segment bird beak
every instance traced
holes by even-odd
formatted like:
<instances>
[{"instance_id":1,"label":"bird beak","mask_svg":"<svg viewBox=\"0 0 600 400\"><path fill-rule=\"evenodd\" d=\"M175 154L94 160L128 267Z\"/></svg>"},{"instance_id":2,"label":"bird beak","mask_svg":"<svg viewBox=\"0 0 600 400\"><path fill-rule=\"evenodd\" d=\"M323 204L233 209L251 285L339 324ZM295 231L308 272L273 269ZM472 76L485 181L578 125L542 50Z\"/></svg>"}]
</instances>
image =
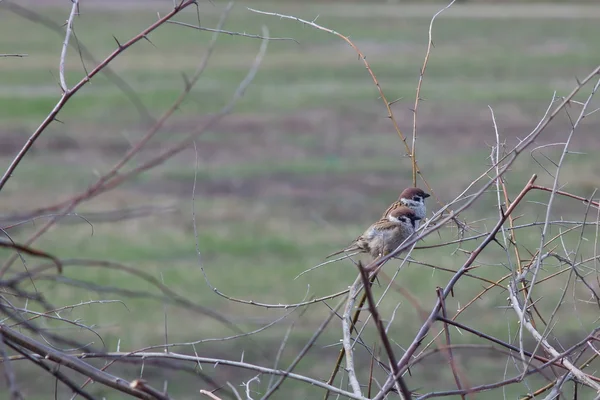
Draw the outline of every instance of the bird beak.
<instances>
[{"instance_id":1,"label":"bird beak","mask_svg":"<svg viewBox=\"0 0 600 400\"><path fill-rule=\"evenodd\" d=\"M430 194L426 193L424 193L423 196L423 198L427 198L431 196Z\"/></svg>"}]
</instances>

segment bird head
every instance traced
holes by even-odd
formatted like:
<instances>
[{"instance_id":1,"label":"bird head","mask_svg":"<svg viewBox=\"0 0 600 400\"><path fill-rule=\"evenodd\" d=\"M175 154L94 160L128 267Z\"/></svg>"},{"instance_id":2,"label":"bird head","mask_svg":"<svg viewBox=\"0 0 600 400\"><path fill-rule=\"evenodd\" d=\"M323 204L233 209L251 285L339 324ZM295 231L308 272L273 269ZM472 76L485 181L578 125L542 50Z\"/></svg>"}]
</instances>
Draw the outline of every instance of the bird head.
<instances>
[{"instance_id":1,"label":"bird head","mask_svg":"<svg viewBox=\"0 0 600 400\"><path fill-rule=\"evenodd\" d=\"M401 206L391 212L388 218L390 221L406 225L412 226L413 230L415 227L415 221L422 219L417 216L413 210L405 206Z\"/></svg>"},{"instance_id":2,"label":"bird head","mask_svg":"<svg viewBox=\"0 0 600 400\"><path fill-rule=\"evenodd\" d=\"M416 202L424 204L426 198L430 197L430 195L421 189L416 187L411 187L404 190L399 196L399 200L405 202Z\"/></svg>"}]
</instances>

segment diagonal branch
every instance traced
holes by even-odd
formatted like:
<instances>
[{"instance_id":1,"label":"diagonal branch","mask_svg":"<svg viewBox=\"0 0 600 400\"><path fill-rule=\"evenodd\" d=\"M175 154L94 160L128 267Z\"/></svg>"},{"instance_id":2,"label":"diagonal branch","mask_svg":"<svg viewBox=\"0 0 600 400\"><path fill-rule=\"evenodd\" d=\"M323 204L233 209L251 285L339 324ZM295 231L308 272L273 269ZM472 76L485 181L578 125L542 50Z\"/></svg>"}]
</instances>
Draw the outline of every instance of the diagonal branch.
<instances>
[{"instance_id":1,"label":"diagonal branch","mask_svg":"<svg viewBox=\"0 0 600 400\"><path fill-rule=\"evenodd\" d=\"M101 71L111 62L130 47L145 37L150 33L165 23L172 17L184 9L197 3L196 0L186 0L177 7L155 22L128 41L122 44L84 77L71 89L65 92L55 106L30 137L11 163L3 175L0 179L0 192L11 177L19 164L38 138L53 121L70 99L74 95L84 86L91 81L91 79Z\"/></svg>"},{"instance_id":2,"label":"diagonal branch","mask_svg":"<svg viewBox=\"0 0 600 400\"><path fill-rule=\"evenodd\" d=\"M0 332L4 338L8 339L19 346L43 357L89 377L93 378L94 381L141 399L150 400L154 399L154 397L135 389L131 388L129 382L123 379L99 370L77 358L63 353L22 334L19 332L10 328L5 325L0 324Z\"/></svg>"},{"instance_id":3,"label":"diagonal branch","mask_svg":"<svg viewBox=\"0 0 600 400\"><path fill-rule=\"evenodd\" d=\"M585 384L596 390L596 392L600 394L600 384L591 379L577 367L570 362L566 357L561 355L532 325L529 318L522 308L516 294L516 290L513 284L509 284L508 290L511 306L516 313L523 326L544 348L547 351L554 357L562 357L562 363L580 382Z\"/></svg>"}]
</instances>

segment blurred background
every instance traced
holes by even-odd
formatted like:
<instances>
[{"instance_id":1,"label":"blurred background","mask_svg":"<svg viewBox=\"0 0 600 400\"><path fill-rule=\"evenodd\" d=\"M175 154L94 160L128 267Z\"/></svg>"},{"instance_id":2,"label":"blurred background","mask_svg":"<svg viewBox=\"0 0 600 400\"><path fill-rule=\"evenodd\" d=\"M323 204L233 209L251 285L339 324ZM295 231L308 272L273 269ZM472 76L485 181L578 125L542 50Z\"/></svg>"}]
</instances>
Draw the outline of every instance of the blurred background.
<instances>
[{"instance_id":1,"label":"blurred background","mask_svg":"<svg viewBox=\"0 0 600 400\"><path fill-rule=\"evenodd\" d=\"M245 1L236 4L223 29L257 35L266 24L272 37L296 39L271 41L257 76L231 114L196 140L195 144L169 161L76 208L92 224L70 215L35 243L39 248L63 258L90 258L117 261L148 273L185 298L225 314L244 331L256 330L290 311L237 304L215 294L205 282L200 265L214 287L235 298L277 304L294 303L346 289L356 278L356 269L349 261L332 264L293 279L358 236L411 182L411 164L372 81L355 52L340 38L290 20L251 13L245 7L297 16L347 35L365 55L389 100L403 134L412 135L415 91L426 51L430 18L445 4L440 2L366 1L273 2ZM544 3L532 2L460 1L434 22L432 52L423 84L418 116L417 161L440 201L449 202L489 166L490 145L496 141L489 105L493 110L501 137L509 148L535 128L554 96L564 96L600 61L600 6L593 1ZM82 191L113 166L149 128L139 112L112 77L100 73L73 98L37 142L0 194L0 225L17 241L25 241L44 219L7 229L30 211L62 201ZM169 343L230 336L231 330L215 321L144 295L158 291L146 282L114 270L67 267L63 277L35 283L59 307L102 298L123 301L68 309L61 315L93 325L109 350L129 350L165 343L165 326ZM0 57L0 170L4 170L60 97L58 66L64 31L53 32L44 23L64 24L71 8L68 0L18 1L39 16L25 18L4 2L0 4L0 53L27 53L23 58ZM184 88L183 74L192 76L205 52L212 33L167 23L109 64L156 119L169 108ZM189 134L227 103L252 64L261 40L221 34L207 67L195 88L162 130L126 168L130 169ZM171 1L96 1L81 1L81 15L75 18L76 39L98 60L143 29L170 10ZM195 351L205 356L241 359L271 367L289 324L296 322L280 363L285 369L330 311L325 304L315 304L306 313L299 310L253 338L198 344ZM587 152L572 158L562 171L561 180L571 192L588 197L600 183L598 123L583 124L573 139L572 150ZM466 324L477 321L485 331L511 341L515 327L506 314L506 293L498 290L473 305L460 321ZM435 288L448 282L449 273L413 264L403 269L397 283L409 290L425 310L435 301ZM339 350L340 323L337 317L296 370L326 380ZM394 341L399 348L410 343L422 318L398 291L381 308L387 319L398 304ZM144 377L154 382L170 380L169 393L184 400L211 385L191 374L156 372L148 365ZM452 372L433 363L417 366L411 386L424 392L453 385ZM474 352L458 355L463 369L478 369L471 384L485 383L491 374L504 374L506 362ZM553 180L528 153L512 168L506 184L514 197L535 171L542 184ZM214 28L226 3L216 0L185 11L174 20ZM446 268L458 268L466 257L454 247L415 252L412 257ZM492 192L462 217L476 229L488 229L485 218L498 213ZM66 62L66 80L71 87L96 65L70 49ZM465 280L449 302L454 312L485 287L482 282ZM55 381L42 376L22 383L28 398L48 398ZM254 374L222 367L206 372L218 385L250 379ZM313 389L288 380L274 398L318 398ZM582 203L559 199L554 209L556 219L580 216L586 210ZM570 124L563 114L536 145L564 140ZM565 347L580 338L574 318L554 331ZM47 329L68 330L75 339L100 345L96 336L75 327L47 323ZM456 229L449 227L426 239L429 244L456 237ZM544 208L531 201L521 211L533 219L543 216ZM507 272L501 268L487 268L479 274L493 280ZM529 392L525 385L508 387L506 399ZM114 366L128 378L139 376L139 367ZM368 366L369 353L357 352L358 360ZM472 343L473 338L456 334L456 342ZM101 292L91 285L107 285L116 290ZM196 211L197 245L193 227L192 204ZM531 391L545 381L531 379ZM23 272L24 264L15 264L13 272ZM502 391L485 398L503 398ZM552 164L540 155L539 163ZM430 212L440 207L431 201ZM547 286L549 297L557 289ZM577 312L586 315L585 304ZM492 250L487 259L494 265Z\"/></svg>"}]
</instances>

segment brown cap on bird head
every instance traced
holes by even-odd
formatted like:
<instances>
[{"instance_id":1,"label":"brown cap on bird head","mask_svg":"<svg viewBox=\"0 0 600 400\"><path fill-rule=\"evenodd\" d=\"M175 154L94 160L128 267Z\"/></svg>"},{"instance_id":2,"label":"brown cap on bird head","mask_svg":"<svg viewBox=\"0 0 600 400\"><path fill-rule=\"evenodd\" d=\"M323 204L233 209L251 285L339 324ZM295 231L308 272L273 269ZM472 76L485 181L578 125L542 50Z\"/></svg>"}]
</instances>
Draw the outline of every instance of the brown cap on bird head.
<instances>
[{"instance_id":1,"label":"brown cap on bird head","mask_svg":"<svg viewBox=\"0 0 600 400\"><path fill-rule=\"evenodd\" d=\"M405 206L402 206L395 209L390 213L389 217L391 217L400 220L402 216L403 217L406 217L410 219L414 227L414 221L416 221L422 219L416 215L414 211L410 208Z\"/></svg>"},{"instance_id":2,"label":"brown cap on bird head","mask_svg":"<svg viewBox=\"0 0 600 400\"><path fill-rule=\"evenodd\" d=\"M403 218L408 218L414 230L415 225L415 221L422 219L415 214L415 212L410 208L405 206L401 206L393 210L390 214L388 218L393 218L401 221L404 219L405 222L409 222Z\"/></svg>"},{"instance_id":3,"label":"brown cap on bird head","mask_svg":"<svg viewBox=\"0 0 600 400\"><path fill-rule=\"evenodd\" d=\"M430 197L430 194L427 193L421 189L416 187L409 187L411 188L407 188L400 194L399 199L417 200L418 202L418 200L414 198L417 196L423 199Z\"/></svg>"}]
</instances>

